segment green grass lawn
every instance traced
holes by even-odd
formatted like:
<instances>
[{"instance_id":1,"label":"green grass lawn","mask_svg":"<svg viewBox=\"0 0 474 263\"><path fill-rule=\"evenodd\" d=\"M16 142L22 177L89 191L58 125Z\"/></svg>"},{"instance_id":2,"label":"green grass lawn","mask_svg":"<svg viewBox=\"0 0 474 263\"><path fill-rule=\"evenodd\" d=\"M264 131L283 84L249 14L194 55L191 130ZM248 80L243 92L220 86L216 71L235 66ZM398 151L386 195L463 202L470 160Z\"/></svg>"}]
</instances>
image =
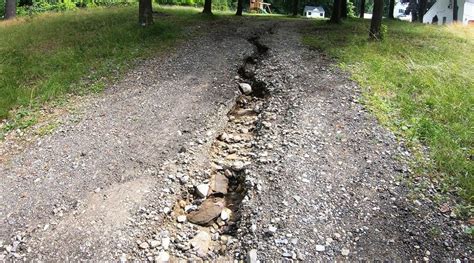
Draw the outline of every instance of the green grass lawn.
<instances>
[{"instance_id":1,"label":"green grass lawn","mask_svg":"<svg viewBox=\"0 0 474 263\"><path fill-rule=\"evenodd\" d=\"M11 109L15 107L39 105L43 102L67 93L81 93L101 88L104 84L100 80L124 69L135 59L166 51L178 41L184 38L183 28L197 20L203 19L196 9L186 8L177 9L173 8L155 10L169 14L165 16L161 15L155 18L155 24L146 28L138 27L138 7L127 7L98 8L59 13L48 13L30 17L21 18L15 21L0 21L0 81L0 119L7 118Z\"/></svg>"},{"instance_id":2,"label":"green grass lawn","mask_svg":"<svg viewBox=\"0 0 474 263\"><path fill-rule=\"evenodd\" d=\"M317 21L311 31L305 33L304 42L312 47L323 50L338 60L342 67L352 73L353 78L363 87L365 102L383 123L412 142L413 147L422 143L428 147L432 161L429 165L420 163L418 171L432 175L436 178L444 178L448 185L471 203L474 203L474 185L473 168L474 148L474 27L421 25L397 21L383 21L388 27L386 39L380 43L368 42L368 29L370 20L346 20L342 25L331 25Z\"/></svg>"}]
</instances>

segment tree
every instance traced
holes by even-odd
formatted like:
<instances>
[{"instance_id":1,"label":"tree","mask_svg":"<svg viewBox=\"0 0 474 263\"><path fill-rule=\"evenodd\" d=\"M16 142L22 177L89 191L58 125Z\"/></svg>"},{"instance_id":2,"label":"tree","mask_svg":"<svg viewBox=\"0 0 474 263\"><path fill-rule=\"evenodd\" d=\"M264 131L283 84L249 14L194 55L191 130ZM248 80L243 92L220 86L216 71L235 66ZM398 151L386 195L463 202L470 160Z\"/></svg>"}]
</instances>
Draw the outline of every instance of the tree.
<instances>
[{"instance_id":1,"label":"tree","mask_svg":"<svg viewBox=\"0 0 474 263\"><path fill-rule=\"evenodd\" d=\"M4 18L5 20L14 18L16 15L16 0L6 0L5 7L5 11Z\"/></svg>"},{"instance_id":2,"label":"tree","mask_svg":"<svg viewBox=\"0 0 474 263\"><path fill-rule=\"evenodd\" d=\"M150 0L139 0L139 24L143 26L147 26L153 24L153 18L152 5L152 1Z\"/></svg>"},{"instance_id":3,"label":"tree","mask_svg":"<svg viewBox=\"0 0 474 263\"><path fill-rule=\"evenodd\" d=\"M419 13L418 4L416 0L409 0L409 4L405 11L406 16L407 15L411 13L412 17L412 22L414 22L418 21L418 15Z\"/></svg>"},{"instance_id":4,"label":"tree","mask_svg":"<svg viewBox=\"0 0 474 263\"><path fill-rule=\"evenodd\" d=\"M243 0L238 0L237 3L237 10L236 15L238 16L242 16L243 6Z\"/></svg>"},{"instance_id":5,"label":"tree","mask_svg":"<svg viewBox=\"0 0 474 263\"><path fill-rule=\"evenodd\" d=\"M361 0L360 3L360 12L359 16L360 18L364 18L365 8L365 0Z\"/></svg>"},{"instance_id":6,"label":"tree","mask_svg":"<svg viewBox=\"0 0 474 263\"><path fill-rule=\"evenodd\" d=\"M383 37L381 30L383 11L383 0L374 0L374 5L372 14L371 25L369 35L369 39L376 40L381 40Z\"/></svg>"},{"instance_id":7,"label":"tree","mask_svg":"<svg viewBox=\"0 0 474 263\"><path fill-rule=\"evenodd\" d=\"M390 19L394 19L394 12L395 0L389 0L389 4L388 17Z\"/></svg>"},{"instance_id":8,"label":"tree","mask_svg":"<svg viewBox=\"0 0 474 263\"><path fill-rule=\"evenodd\" d=\"M334 0L332 13L330 18L329 23L332 23L337 24L341 22L341 0Z\"/></svg>"},{"instance_id":9,"label":"tree","mask_svg":"<svg viewBox=\"0 0 474 263\"><path fill-rule=\"evenodd\" d=\"M298 14L298 8L299 0L293 0L293 5L292 12L293 16L297 16Z\"/></svg>"},{"instance_id":10,"label":"tree","mask_svg":"<svg viewBox=\"0 0 474 263\"><path fill-rule=\"evenodd\" d=\"M341 18L347 18L348 14L348 5L347 1L349 0L341 0Z\"/></svg>"},{"instance_id":11,"label":"tree","mask_svg":"<svg viewBox=\"0 0 474 263\"><path fill-rule=\"evenodd\" d=\"M212 0L205 0L204 5L203 13L206 14L207 14L211 15L212 13Z\"/></svg>"},{"instance_id":12,"label":"tree","mask_svg":"<svg viewBox=\"0 0 474 263\"><path fill-rule=\"evenodd\" d=\"M427 1L427 0L420 0L419 3L419 8L418 12L419 12L418 18L420 23L424 22L423 21L423 18L426 11Z\"/></svg>"},{"instance_id":13,"label":"tree","mask_svg":"<svg viewBox=\"0 0 474 263\"><path fill-rule=\"evenodd\" d=\"M453 0L453 21L458 21L458 10L459 6L458 8L457 0Z\"/></svg>"}]
</instances>

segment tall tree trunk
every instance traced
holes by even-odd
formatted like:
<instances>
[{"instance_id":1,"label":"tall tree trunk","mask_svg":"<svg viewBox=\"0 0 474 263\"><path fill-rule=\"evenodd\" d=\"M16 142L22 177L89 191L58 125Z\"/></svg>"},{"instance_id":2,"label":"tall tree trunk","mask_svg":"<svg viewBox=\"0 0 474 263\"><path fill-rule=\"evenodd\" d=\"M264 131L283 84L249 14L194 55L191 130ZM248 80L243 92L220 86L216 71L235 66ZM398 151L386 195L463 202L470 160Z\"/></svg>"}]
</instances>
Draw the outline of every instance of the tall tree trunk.
<instances>
[{"instance_id":1,"label":"tall tree trunk","mask_svg":"<svg viewBox=\"0 0 474 263\"><path fill-rule=\"evenodd\" d=\"M205 0L203 12L205 14L212 14L212 0Z\"/></svg>"},{"instance_id":2,"label":"tall tree trunk","mask_svg":"<svg viewBox=\"0 0 474 263\"><path fill-rule=\"evenodd\" d=\"M341 22L341 0L334 0L332 13L329 22L332 23L336 24Z\"/></svg>"},{"instance_id":3,"label":"tall tree trunk","mask_svg":"<svg viewBox=\"0 0 474 263\"><path fill-rule=\"evenodd\" d=\"M237 10L236 15L238 16L242 16L243 8L243 0L238 0L237 5Z\"/></svg>"},{"instance_id":4,"label":"tall tree trunk","mask_svg":"<svg viewBox=\"0 0 474 263\"><path fill-rule=\"evenodd\" d=\"M458 12L459 6L458 8L457 0L453 0L453 21L458 21Z\"/></svg>"},{"instance_id":5,"label":"tall tree trunk","mask_svg":"<svg viewBox=\"0 0 474 263\"><path fill-rule=\"evenodd\" d=\"M423 23L423 18L426 11L427 1L428 0L420 0L419 3L419 11L418 18L420 23Z\"/></svg>"},{"instance_id":6,"label":"tall tree trunk","mask_svg":"<svg viewBox=\"0 0 474 263\"><path fill-rule=\"evenodd\" d=\"M359 16L360 18L364 18L365 8L365 0L361 0L360 3L360 12Z\"/></svg>"},{"instance_id":7,"label":"tall tree trunk","mask_svg":"<svg viewBox=\"0 0 474 263\"><path fill-rule=\"evenodd\" d=\"M341 0L341 18L347 18L348 11L347 6L347 1L349 0Z\"/></svg>"},{"instance_id":8,"label":"tall tree trunk","mask_svg":"<svg viewBox=\"0 0 474 263\"><path fill-rule=\"evenodd\" d=\"M150 0L139 0L139 24L143 26L147 26L153 24L152 2L151 0Z\"/></svg>"},{"instance_id":9,"label":"tall tree trunk","mask_svg":"<svg viewBox=\"0 0 474 263\"><path fill-rule=\"evenodd\" d=\"M405 12L405 14L407 14L411 13L412 17L412 22L417 22L418 20L418 13L419 15L418 9L419 11L418 5L416 0L409 0L409 4Z\"/></svg>"},{"instance_id":10,"label":"tall tree trunk","mask_svg":"<svg viewBox=\"0 0 474 263\"><path fill-rule=\"evenodd\" d=\"M389 4L388 17L390 19L394 19L394 14L395 0L389 0Z\"/></svg>"},{"instance_id":11,"label":"tall tree trunk","mask_svg":"<svg viewBox=\"0 0 474 263\"><path fill-rule=\"evenodd\" d=\"M4 18L5 20L13 18L16 16L16 0L6 0L5 7L5 11Z\"/></svg>"},{"instance_id":12,"label":"tall tree trunk","mask_svg":"<svg viewBox=\"0 0 474 263\"><path fill-rule=\"evenodd\" d=\"M374 5L372 14L371 25L370 29L369 38L373 40L381 40L383 36L381 32L381 28L383 12L383 0L374 0Z\"/></svg>"},{"instance_id":13,"label":"tall tree trunk","mask_svg":"<svg viewBox=\"0 0 474 263\"><path fill-rule=\"evenodd\" d=\"M292 12L293 16L297 16L298 14L298 8L299 0L293 0L293 8Z\"/></svg>"}]
</instances>

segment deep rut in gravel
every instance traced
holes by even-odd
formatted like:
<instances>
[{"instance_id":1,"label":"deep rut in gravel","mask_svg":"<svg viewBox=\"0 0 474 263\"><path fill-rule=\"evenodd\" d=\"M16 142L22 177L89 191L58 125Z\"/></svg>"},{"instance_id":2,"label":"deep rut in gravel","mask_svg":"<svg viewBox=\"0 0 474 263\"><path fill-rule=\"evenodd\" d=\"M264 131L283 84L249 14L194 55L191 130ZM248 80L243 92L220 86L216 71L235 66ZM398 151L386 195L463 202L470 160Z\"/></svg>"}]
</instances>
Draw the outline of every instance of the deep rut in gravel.
<instances>
[{"instance_id":1,"label":"deep rut in gravel","mask_svg":"<svg viewBox=\"0 0 474 263\"><path fill-rule=\"evenodd\" d=\"M190 241L192 249L198 257L205 258L209 257L208 251L217 250L212 248L219 247L219 256L225 258L232 249L227 243L228 238L237 237L241 215L241 206L246 197L248 188L252 186L252 182L247 180L247 167L250 166L255 155L253 150L256 132L261 125L259 116L266 99L269 95L266 83L258 79L255 72L268 54L269 48L261 43L258 35L254 35L246 40L253 45L253 54L244 58L243 63L238 70L239 76L235 77L236 86L240 88L241 94L237 96L233 105L227 114L228 120L220 133L216 136L211 144L208 157L211 165L210 173L208 179L192 188L182 187L181 199L174 206L169 227L174 228L172 222L181 222L185 220L199 226L200 232ZM220 238L213 238L211 246L202 246L203 240L192 240L198 237L205 239L217 233ZM171 256L180 257L180 251L171 251ZM241 88L245 84L251 85L251 90ZM177 231L169 228L170 233Z\"/></svg>"}]
</instances>

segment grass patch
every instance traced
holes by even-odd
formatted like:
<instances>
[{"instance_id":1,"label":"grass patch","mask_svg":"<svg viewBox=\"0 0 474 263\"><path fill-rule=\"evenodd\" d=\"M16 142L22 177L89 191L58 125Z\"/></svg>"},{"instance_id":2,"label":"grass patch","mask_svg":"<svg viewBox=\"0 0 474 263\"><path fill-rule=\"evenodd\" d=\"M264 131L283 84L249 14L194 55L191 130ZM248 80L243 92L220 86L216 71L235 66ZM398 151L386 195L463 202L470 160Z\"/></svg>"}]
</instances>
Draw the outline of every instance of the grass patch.
<instances>
[{"instance_id":1,"label":"grass patch","mask_svg":"<svg viewBox=\"0 0 474 263\"><path fill-rule=\"evenodd\" d=\"M25 106L30 108L66 93L79 93L103 90L104 84L99 81L124 70L133 60L169 50L177 41L184 38L183 28L202 18L195 9L156 9L168 15L155 17L155 24L146 28L138 27L138 6L126 7L98 8L60 13L47 13L11 21L0 22L0 92L0 118L18 118L9 114L12 108Z\"/></svg>"},{"instance_id":2,"label":"grass patch","mask_svg":"<svg viewBox=\"0 0 474 263\"><path fill-rule=\"evenodd\" d=\"M473 147L474 129L474 27L464 27L459 25L445 26L435 26L397 21L383 21L388 27L388 34L386 40L380 43L368 42L368 31L370 20L346 20L342 25L329 25L323 22L316 22L314 28L304 36L304 42L310 46L324 51L337 59L342 67L352 73L353 78L364 88L364 101L381 121L397 133L408 139L414 148L421 143L429 147L431 159L430 165L420 164L419 171L432 175L438 175L449 183L451 191L455 191L471 203L474 203L474 188L473 165L474 151Z\"/></svg>"}]
</instances>

